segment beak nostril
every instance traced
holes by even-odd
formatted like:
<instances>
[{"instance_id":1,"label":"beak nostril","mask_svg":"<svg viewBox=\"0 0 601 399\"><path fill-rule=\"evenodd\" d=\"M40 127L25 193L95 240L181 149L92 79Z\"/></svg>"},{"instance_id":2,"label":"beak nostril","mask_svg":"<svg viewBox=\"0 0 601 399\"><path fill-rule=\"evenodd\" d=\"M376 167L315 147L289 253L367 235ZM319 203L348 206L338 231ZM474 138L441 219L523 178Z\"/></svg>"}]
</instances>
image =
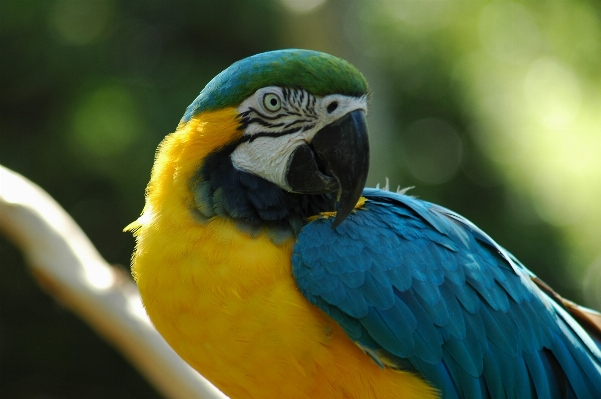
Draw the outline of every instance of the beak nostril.
<instances>
[{"instance_id":1,"label":"beak nostril","mask_svg":"<svg viewBox=\"0 0 601 399\"><path fill-rule=\"evenodd\" d=\"M327 108L327 112L330 113L334 112L337 108L338 106L338 102L336 101L334 101L328 105Z\"/></svg>"}]
</instances>

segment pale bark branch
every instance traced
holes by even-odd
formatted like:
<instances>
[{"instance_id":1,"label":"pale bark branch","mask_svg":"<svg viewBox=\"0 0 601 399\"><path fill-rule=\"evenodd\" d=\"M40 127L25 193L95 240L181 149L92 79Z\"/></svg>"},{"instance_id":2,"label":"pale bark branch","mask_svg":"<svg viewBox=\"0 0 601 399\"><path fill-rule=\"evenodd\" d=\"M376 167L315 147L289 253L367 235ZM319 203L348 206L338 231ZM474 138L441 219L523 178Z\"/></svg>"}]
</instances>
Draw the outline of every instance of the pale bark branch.
<instances>
[{"instance_id":1,"label":"pale bark branch","mask_svg":"<svg viewBox=\"0 0 601 399\"><path fill-rule=\"evenodd\" d=\"M32 272L44 289L77 314L102 336L115 346L154 386L168 398L181 399L221 399L226 397L182 360L166 343L151 324L144 310L135 284L120 270L107 264L83 232L62 208L43 190L20 175L0 166L0 228L23 252Z\"/></svg>"}]
</instances>

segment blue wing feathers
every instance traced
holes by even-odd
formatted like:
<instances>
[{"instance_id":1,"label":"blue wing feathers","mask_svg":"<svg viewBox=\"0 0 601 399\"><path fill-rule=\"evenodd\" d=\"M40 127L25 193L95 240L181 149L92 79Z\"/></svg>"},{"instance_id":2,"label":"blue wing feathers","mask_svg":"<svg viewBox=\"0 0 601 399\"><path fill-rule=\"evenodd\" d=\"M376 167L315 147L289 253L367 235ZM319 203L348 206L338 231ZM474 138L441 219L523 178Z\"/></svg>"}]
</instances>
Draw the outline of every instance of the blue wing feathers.
<instances>
[{"instance_id":1,"label":"blue wing feathers","mask_svg":"<svg viewBox=\"0 0 601 399\"><path fill-rule=\"evenodd\" d=\"M527 369L524 361L523 356L517 356L515 362L515 367L513 368L513 372L515 376L516 384L516 398L532 398L534 393L531 389L531 377Z\"/></svg>"},{"instance_id":2,"label":"blue wing feathers","mask_svg":"<svg viewBox=\"0 0 601 399\"><path fill-rule=\"evenodd\" d=\"M412 279L411 275L407 273L403 273L402 269L399 267L386 270L386 275L390 278L392 286L396 289L400 291L404 291L410 288L412 283ZM401 264L398 259L395 259L393 264L398 264L399 266L403 265Z\"/></svg>"},{"instance_id":3,"label":"blue wing feathers","mask_svg":"<svg viewBox=\"0 0 601 399\"><path fill-rule=\"evenodd\" d=\"M559 336L556 336L554 344L551 349L557 360L562 368L567 371L566 376L570 386L573 390L576 396L574 397L587 397L586 395L590 392L587 388L587 385L581 369L576 361L572 356L569 350Z\"/></svg>"},{"instance_id":4,"label":"blue wing feathers","mask_svg":"<svg viewBox=\"0 0 601 399\"><path fill-rule=\"evenodd\" d=\"M432 376L431 383L435 386L455 386L453 381L451 377L451 373L444 362L441 362L435 365L428 364L421 361L418 357L412 361L417 365L420 370L425 370L425 374ZM459 399L458 393L454 388L453 390L449 390L444 399Z\"/></svg>"},{"instance_id":5,"label":"blue wing feathers","mask_svg":"<svg viewBox=\"0 0 601 399\"><path fill-rule=\"evenodd\" d=\"M457 267L455 269L449 268L444 268L443 273L444 279L453 283L457 285L463 285L465 282L465 275L464 270L460 266L456 259L455 259L453 263L453 267Z\"/></svg>"},{"instance_id":6,"label":"blue wing feathers","mask_svg":"<svg viewBox=\"0 0 601 399\"><path fill-rule=\"evenodd\" d=\"M487 335L481 333L486 331L484 323L479 313L472 314L468 314L466 318L468 324L467 335L464 342L474 362L477 366L478 372L480 375L482 372L482 365L484 354L488 351L489 341Z\"/></svg>"},{"instance_id":7,"label":"blue wing feathers","mask_svg":"<svg viewBox=\"0 0 601 399\"><path fill-rule=\"evenodd\" d=\"M477 312L480 305L480 298L469 283L467 282L461 285L450 282L447 284L445 284L459 301L464 310L469 313L473 313Z\"/></svg>"},{"instance_id":8,"label":"blue wing feathers","mask_svg":"<svg viewBox=\"0 0 601 399\"><path fill-rule=\"evenodd\" d=\"M360 295L355 295L351 292L347 292L347 294L344 299L339 305L340 309L342 309L351 316L358 319L366 317L369 312L370 308L364 296Z\"/></svg>"},{"instance_id":9,"label":"blue wing feathers","mask_svg":"<svg viewBox=\"0 0 601 399\"><path fill-rule=\"evenodd\" d=\"M413 283L413 287L415 287L415 293L428 305L432 306L439 302L441 298L440 290L438 286L440 283L437 284L435 281L424 281L415 280Z\"/></svg>"},{"instance_id":10,"label":"blue wing feathers","mask_svg":"<svg viewBox=\"0 0 601 399\"><path fill-rule=\"evenodd\" d=\"M370 308L366 317L362 319L361 323L370 336L375 340L377 344L381 347L385 346L387 351L396 356L405 358L413 354L415 350L415 346L410 329L405 326L400 326L399 320L393 319L386 316L390 315L385 311L381 311L375 308Z\"/></svg>"},{"instance_id":11,"label":"blue wing feathers","mask_svg":"<svg viewBox=\"0 0 601 399\"><path fill-rule=\"evenodd\" d=\"M498 348L493 348L494 344L490 344L489 351L483 359L483 378L488 389L489 395L492 398L503 398L507 397L506 392L506 382L501 376L499 369L501 368L501 364L497 361L494 350ZM543 399L545 396L541 396Z\"/></svg>"},{"instance_id":12,"label":"blue wing feathers","mask_svg":"<svg viewBox=\"0 0 601 399\"><path fill-rule=\"evenodd\" d=\"M353 271L338 275L340 280L347 288L353 289L365 287L365 294L363 295L369 295L370 293L369 287L367 285L365 280L366 278L366 273L362 271Z\"/></svg>"},{"instance_id":13,"label":"blue wing feathers","mask_svg":"<svg viewBox=\"0 0 601 399\"><path fill-rule=\"evenodd\" d=\"M317 291L318 295L327 302L335 306L340 306L343 302L347 300L348 293L342 282L338 279L333 278L330 274L328 277L329 283L324 285ZM354 317L365 314L367 310L367 302L362 298L356 298L357 302L361 301L362 305L357 305L351 308L346 309L347 312Z\"/></svg>"},{"instance_id":14,"label":"blue wing feathers","mask_svg":"<svg viewBox=\"0 0 601 399\"><path fill-rule=\"evenodd\" d=\"M416 298L418 302L422 305L422 308L427 315L435 326L440 327L445 326L449 324L451 316L449 312L448 307L444 305L443 300L441 295L440 299L437 302L428 304L417 294Z\"/></svg>"},{"instance_id":15,"label":"blue wing feathers","mask_svg":"<svg viewBox=\"0 0 601 399\"><path fill-rule=\"evenodd\" d=\"M524 362L533 381L538 381L538 384L535 384L536 397L541 398L552 398L550 387L550 383L548 379L548 373L541 358L538 354L530 353L524 353L523 355ZM556 388L554 391L558 391Z\"/></svg>"},{"instance_id":16,"label":"blue wing feathers","mask_svg":"<svg viewBox=\"0 0 601 399\"><path fill-rule=\"evenodd\" d=\"M417 330L429 343L438 342L440 346L443 342L440 330L435 326L432 320L428 316L420 302L415 297L413 290L408 290L404 292L396 292L396 295L402 303L406 304L416 319L417 321Z\"/></svg>"},{"instance_id":17,"label":"blue wing feathers","mask_svg":"<svg viewBox=\"0 0 601 399\"><path fill-rule=\"evenodd\" d=\"M504 291L494 286L494 284L489 285L480 280L476 280L471 282L471 284L478 293L480 297L484 299L487 305L489 305L492 309L496 310L507 311L509 308L509 301Z\"/></svg>"},{"instance_id":18,"label":"blue wing feathers","mask_svg":"<svg viewBox=\"0 0 601 399\"><path fill-rule=\"evenodd\" d=\"M464 317L464 313L456 297L452 293L446 283L440 287L441 294L444 300L443 306L447 308L451 317L448 323L444 326L446 331L452 336L460 339L464 339L466 335L466 326Z\"/></svg>"},{"instance_id":19,"label":"blue wing feathers","mask_svg":"<svg viewBox=\"0 0 601 399\"><path fill-rule=\"evenodd\" d=\"M459 368L474 377L479 377L479 366L474 362L478 359L473 359L466 345L467 340L462 340L452 337L445 342L444 349L455 362L457 364L456 368Z\"/></svg>"},{"instance_id":20,"label":"blue wing feathers","mask_svg":"<svg viewBox=\"0 0 601 399\"><path fill-rule=\"evenodd\" d=\"M482 394L479 383L477 378L474 377L459 364L448 352L444 352L443 357L443 361L447 366L454 384L453 383L453 388L458 392L460 397L465 398L472 398L477 399L482 398ZM443 397L447 395L446 392L450 390L446 387L442 388Z\"/></svg>"},{"instance_id":21,"label":"blue wing feathers","mask_svg":"<svg viewBox=\"0 0 601 399\"><path fill-rule=\"evenodd\" d=\"M370 305L380 309L388 309L395 304L395 296L389 284L378 284L371 274L367 273L364 273L364 282L361 290L364 294L367 300Z\"/></svg>"},{"instance_id":22,"label":"blue wing feathers","mask_svg":"<svg viewBox=\"0 0 601 399\"><path fill-rule=\"evenodd\" d=\"M521 346L516 336L516 329L512 319L504 312L493 312L485 306L480 309L480 315L484 324L484 329L487 333L486 335L490 342L498 347L504 348L514 354L521 352Z\"/></svg>"},{"instance_id":23,"label":"blue wing feathers","mask_svg":"<svg viewBox=\"0 0 601 399\"><path fill-rule=\"evenodd\" d=\"M576 335L586 342L586 349L588 349L596 359L601 361L601 352L597 344L589 337L581 326L572 318L568 314L568 313L555 302L551 302L551 305L558 314L558 315Z\"/></svg>"},{"instance_id":24,"label":"blue wing feathers","mask_svg":"<svg viewBox=\"0 0 601 399\"><path fill-rule=\"evenodd\" d=\"M601 352L585 331L564 309L531 281L533 275L522 264L469 221L446 209L411 197L385 191L365 189L366 203L333 231L331 219L325 217L312 221L301 230L293 254L293 271L298 287L307 298L340 324L350 338L366 351L381 367L388 366L418 373L442 392L444 398L594 398L601 397Z\"/></svg>"}]
</instances>

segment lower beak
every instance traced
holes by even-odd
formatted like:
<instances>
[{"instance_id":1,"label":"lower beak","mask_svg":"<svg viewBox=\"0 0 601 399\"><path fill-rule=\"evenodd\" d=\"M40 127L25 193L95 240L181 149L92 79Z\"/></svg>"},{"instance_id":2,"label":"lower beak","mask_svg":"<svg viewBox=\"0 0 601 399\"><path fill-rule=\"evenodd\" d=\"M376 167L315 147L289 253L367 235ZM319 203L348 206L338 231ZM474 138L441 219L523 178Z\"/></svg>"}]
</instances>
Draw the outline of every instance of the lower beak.
<instances>
[{"instance_id":1,"label":"lower beak","mask_svg":"<svg viewBox=\"0 0 601 399\"><path fill-rule=\"evenodd\" d=\"M309 145L303 145L299 147L292 153L286 177L288 183L295 193L316 194L338 191L337 213L332 228L336 227L351 213L360 197L366 182L369 165L369 147L364 110L355 110L326 126L316 133Z\"/></svg>"}]
</instances>

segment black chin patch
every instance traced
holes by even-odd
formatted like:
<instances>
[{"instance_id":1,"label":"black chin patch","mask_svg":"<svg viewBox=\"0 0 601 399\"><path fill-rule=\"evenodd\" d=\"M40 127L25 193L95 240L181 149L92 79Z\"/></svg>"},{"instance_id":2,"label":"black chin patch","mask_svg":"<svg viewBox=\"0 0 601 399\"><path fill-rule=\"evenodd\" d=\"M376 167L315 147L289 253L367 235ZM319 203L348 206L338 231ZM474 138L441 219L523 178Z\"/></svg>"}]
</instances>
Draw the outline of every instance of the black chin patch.
<instances>
[{"instance_id":1,"label":"black chin patch","mask_svg":"<svg viewBox=\"0 0 601 399\"><path fill-rule=\"evenodd\" d=\"M239 170L232 165L231 154L239 143L233 143L207 156L198 172L191 182L191 190L194 197L194 212L197 216L198 220L204 222L213 217L222 217L234 220L242 230L250 232L258 232L265 228L270 232L277 232L277 236L283 237L286 230L289 235L297 235L300 230L306 223L307 218L325 211L335 211L335 194L301 194L291 193L257 175Z\"/></svg>"}]
</instances>

